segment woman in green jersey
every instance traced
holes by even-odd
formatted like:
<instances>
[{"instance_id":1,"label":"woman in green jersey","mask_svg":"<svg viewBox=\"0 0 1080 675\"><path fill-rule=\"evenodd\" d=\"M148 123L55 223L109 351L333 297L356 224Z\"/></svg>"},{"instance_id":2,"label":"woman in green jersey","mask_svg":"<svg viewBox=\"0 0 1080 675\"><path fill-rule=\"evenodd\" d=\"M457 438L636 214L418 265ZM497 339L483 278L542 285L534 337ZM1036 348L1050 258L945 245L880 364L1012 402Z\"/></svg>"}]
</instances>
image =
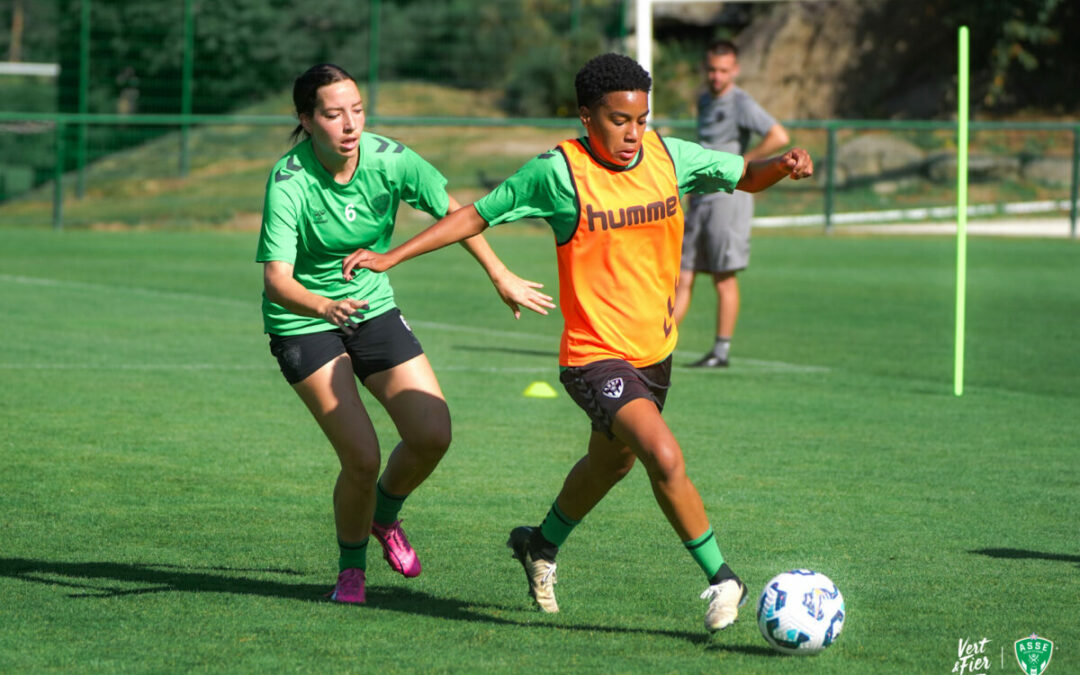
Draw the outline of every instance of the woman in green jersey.
<instances>
[{"instance_id":1,"label":"woman in green jersey","mask_svg":"<svg viewBox=\"0 0 1080 675\"><path fill-rule=\"evenodd\" d=\"M341 275L340 261L358 248L386 251L389 246L398 206L401 200L439 219L460 206L446 191L444 176L400 142L364 131L363 103L355 80L340 67L320 63L295 81L293 96L299 123L292 137L303 139L275 164L268 181L256 262L264 263L264 326L283 374L312 413L336 451L341 467L332 498L340 552L338 582L329 597L339 602L362 603L365 599L366 548L373 532L393 570L409 578L418 575L422 567L397 518L405 499L432 472L451 443L451 426L447 405L427 358L395 304L386 274L363 272L346 280ZM518 317L522 306L542 314L554 306L539 284L519 279L502 264L481 236L462 242L487 272L503 300ZM380 477L380 451L375 431L358 393L357 378L387 410L401 437Z\"/></svg>"},{"instance_id":2,"label":"woman in green jersey","mask_svg":"<svg viewBox=\"0 0 1080 675\"><path fill-rule=\"evenodd\" d=\"M812 159L799 147L776 157L751 161L647 130L651 77L634 60L620 54L605 54L588 61L574 79L585 137L566 141L531 160L489 194L387 253L359 250L341 263L347 279L356 268L384 271L404 260L478 233L491 226L530 217L547 219L555 235L560 283L560 306L565 324L560 352L560 378L572 399L589 415L592 429L585 455L572 467L545 518L537 527L520 526L511 531L508 544L525 569L530 593L543 611L559 611L554 593L556 554L574 528L639 461L645 468L658 506L709 583L701 597L708 600L704 624L709 631L721 630L735 622L747 588L725 561L699 494L687 474L681 447L661 415L670 383L671 355L678 337L673 315L684 221L679 198L687 192L760 191L785 178L800 179L812 175Z\"/></svg>"}]
</instances>

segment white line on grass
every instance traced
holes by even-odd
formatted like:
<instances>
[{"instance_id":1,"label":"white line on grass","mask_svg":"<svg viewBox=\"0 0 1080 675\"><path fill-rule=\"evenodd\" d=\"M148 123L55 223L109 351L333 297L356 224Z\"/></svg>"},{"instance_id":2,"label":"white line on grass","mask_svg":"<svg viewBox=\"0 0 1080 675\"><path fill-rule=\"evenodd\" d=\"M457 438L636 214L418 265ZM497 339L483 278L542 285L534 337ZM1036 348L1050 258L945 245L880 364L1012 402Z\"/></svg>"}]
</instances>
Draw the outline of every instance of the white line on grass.
<instances>
[{"instance_id":1,"label":"white line on grass","mask_svg":"<svg viewBox=\"0 0 1080 675\"><path fill-rule=\"evenodd\" d=\"M32 371L213 371L268 371L277 370L276 366L271 362L262 365L213 364L207 363L175 364L96 364L32 363L0 363L0 370L13 371L19 370ZM451 365L437 365L435 369L439 372L468 372L498 374L521 374L526 373L551 374L557 372L557 367L553 365L549 367L506 367Z\"/></svg>"},{"instance_id":2,"label":"white line on grass","mask_svg":"<svg viewBox=\"0 0 1080 675\"><path fill-rule=\"evenodd\" d=\"M477 372L503 374L532 373L542 373L553 374L557 373L557 366L553 364L552 366L548 367L479 367L459 365L442 365L434 364L433 367L436 373L449 371L450 372Z\"/></svg>"},{"instance_id":3,"label":"white line on grass","mask_svg":"<svg viewBox=\"0 0 1080 675\"><path fill-rule=\"evenodd\" d=\"M214 364L206 363L172 364L118 364L114 363L104 364L89 364L83 363L75 364L53 363L0 363L0 370L61 370L68 371L75 370L90 371L94 370L153 371L187 370L191 371L210 370L230 370L234 371L265 370L273 369L273 364L263 365Z\"/></svg>"},{"instance_id":4,"label":"white line on grass","mask_svg":"<svg viewBox=\"0 0 1080 675\"><path fill-rule=\"evenodd\" d=\"M248 307L257 306L257 301L253 302L191 293L134 287L118 286L81 281L72 281L15 275L0 274L0 282L46 287L62 288L86 291L117 293L126 293L150 297L179 299L203 302L214 302L231 306L237 306Z\"/></svg>"},{"instance_id":5,"label":"white line on grass","mask_svg":"<svg viewBox=\"0 0 1080 675\"><path fill-rule=\"evenodd\" d=\"M119 364L113 363L105 364L27 363L0 363L0 370L14 371L18 370L41 371L51 370L66 371L248 371L276 370L272 362L264 365L214 364L210 363L166 364L141 364L135 363ZM724 369L725 373L746 375L771 372L790 373L820 373L830 371L828 367L801 366L779 362L740 358L739 365L749 364L751 368ZM550 374L557 372L557 367L554 363L550 366L536 366L506 367L434 364L436 372L468 372L502 374L523 374L527 373ZM720 372L720 369L679 369L694 372Z\"/></svg>"},{"instance_id":6,"label":"white line on grass","mask_svg":"<svg viewBox=\"0 0 1080 675\"><path fill-rule=\"evenodd\" d=\"M701 373L722 372L729 374L754 374L771 372L784 373L824 373L832 371L830 367L787 363L780 361L763 360L741 357L733 359L736 365L731 368L684 368L684 370ZM692 354L677 350L674 355L678 358L699 358L701 354ZM742 368L746 365L750 368Z\"/></svg>"}]
</instances>

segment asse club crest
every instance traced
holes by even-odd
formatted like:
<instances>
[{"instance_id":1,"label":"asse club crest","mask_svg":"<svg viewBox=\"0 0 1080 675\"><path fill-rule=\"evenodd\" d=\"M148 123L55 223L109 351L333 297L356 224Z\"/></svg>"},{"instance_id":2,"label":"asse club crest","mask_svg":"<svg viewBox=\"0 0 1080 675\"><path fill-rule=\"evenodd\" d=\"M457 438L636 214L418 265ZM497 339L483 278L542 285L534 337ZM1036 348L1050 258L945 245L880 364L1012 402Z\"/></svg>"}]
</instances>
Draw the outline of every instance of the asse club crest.
<instances>
[{"instance_id":1,"label":"asse club crest","mask_svg":"<svg viewBox=\"0 0 1080 675\"><path fill-rule=\"evenodd\" d=\"M1046 669L1051 659L1054 644L1049 640L1033 634L1028 637L1017 640L1014 644L1015 654L1021 670L1028 675L1041 675Z\"/></svg>"}]
</instances>

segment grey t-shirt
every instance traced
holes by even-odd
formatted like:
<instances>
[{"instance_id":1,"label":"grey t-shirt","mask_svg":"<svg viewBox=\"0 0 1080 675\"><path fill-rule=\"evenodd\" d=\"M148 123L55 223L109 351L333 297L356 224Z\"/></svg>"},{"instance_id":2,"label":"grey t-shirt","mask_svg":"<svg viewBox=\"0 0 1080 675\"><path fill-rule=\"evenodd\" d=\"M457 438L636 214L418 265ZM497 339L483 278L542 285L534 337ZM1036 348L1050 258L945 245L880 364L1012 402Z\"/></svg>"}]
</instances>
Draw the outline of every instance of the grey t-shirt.
<instances>
[{"instance_id":1,"label":"grey t-shirt","mask_svg":"<svg viewBox=\"0 0 1080 675\"><path fill-rule=\"evenodd\" d=\"M701 144L709 148L740 155L745 154L753 134L764 136L776 122L750 95L736 85L731 90L719 97L714 97L710 91L704 92L698 102L698 133Z\"/></svg>"}]
</instances>

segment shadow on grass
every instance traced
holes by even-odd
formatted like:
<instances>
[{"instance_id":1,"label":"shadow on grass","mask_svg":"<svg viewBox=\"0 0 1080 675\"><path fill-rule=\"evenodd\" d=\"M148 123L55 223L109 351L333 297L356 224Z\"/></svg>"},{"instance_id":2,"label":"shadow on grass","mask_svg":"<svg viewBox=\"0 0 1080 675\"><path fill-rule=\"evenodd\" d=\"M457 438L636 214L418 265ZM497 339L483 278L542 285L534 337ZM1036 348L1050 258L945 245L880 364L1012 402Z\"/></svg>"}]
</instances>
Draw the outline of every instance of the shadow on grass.
<instances>
[{"instance_id":1,"label":"shadow on grass","mask_svg":"<svg viewBox=\"0 0 1080 675\"><path fill-rule=\"evenodd\" d=\"M299 576L305 574L295 570L274 568L188 567L160 564L101 562L57 562L20 558L0 558L0 576L35 583L72 589L69 598L110 598L172 592L213 592L287 599L332 604L323 596L330 588L329 584L298 583L245 576L249 574ZM551 615L536 614L539 620L522 620L494 615L488 612L522 612L524 608L463 601L455 598L441 597L406 588L390 586L367 588L368 605L362 608L338 604L342 611L392 611L458 621L481 622L507 626L617 634L637 634L674 638L710 649L761 655L776 653L762 646L732 645L715 642L705 633L618 626L565 623Z\"/></svg>"},{"instance_id":2,"label":"shadow on grass","mask_svg":"<svg viewBox=\"0 0 1080 675\"><path fill-rule=\"evenodd\" d=\"M304 584L258 579L236 575L250 573L301 576L301 571L274 568L254 569L219 567L189 568L172 565L156 565L133 563L95 562L54 562L17 558L0 558L0 576L49 585L55 585L84 590L68 594L72 598L93 597L102 598L174 591L197 592L216 592L307 600L320 600L328 588L326 584ZM125 584L147 584L151 587L133 588L103 585L100 580L109 580Z\"/></svg>"},{"instance_id":3,"label":"shadow on grass","mask_svg":"<svg viewBox=\"0 0 1080 675\"><path fill-rule=\"evenodd\" d=\"M1069 562L1080 564L1080 555L1052 553L1010 548L986 548L969 551L969 553L983 555L990 557L1004 559L1030 559L1047 560Z\"/></svg>"},{"instance_id":4,"label":"shadow on grass","mask_svg":"<svg viewBox=\"0 0 1080 675\"><path fill-rule=\"evenodd\" d=\"M557 359L559 355L558 351L515 348L486 345L482 346L470 345L455 345L451 348L464 351L485 352L496 352L517 355L544 357L550 359Z\"/></svg>"},{"instance_id":5,"label":"shadow on grass","mask_svg":"<svg viewBox=\"0 0 1080 675\"><path fill-rule=\"evenodd\" d=\"M564 615L551 615L535 612L536 620L521 620L478 612L475 609L502 611L518 613L525 611L524 607L510 607L481 603L465 603L455 598L439 597L423 592L400 587L368 588L367 597L371 609L382 611L392 611L472 622L484 622L517 627L547 628L559 630L584 631L592 633L637 634L675 638L697 644L708 644L711 638L703 633L618 626L566 623L561 620Z\"/></svg>"}]
</instances>

